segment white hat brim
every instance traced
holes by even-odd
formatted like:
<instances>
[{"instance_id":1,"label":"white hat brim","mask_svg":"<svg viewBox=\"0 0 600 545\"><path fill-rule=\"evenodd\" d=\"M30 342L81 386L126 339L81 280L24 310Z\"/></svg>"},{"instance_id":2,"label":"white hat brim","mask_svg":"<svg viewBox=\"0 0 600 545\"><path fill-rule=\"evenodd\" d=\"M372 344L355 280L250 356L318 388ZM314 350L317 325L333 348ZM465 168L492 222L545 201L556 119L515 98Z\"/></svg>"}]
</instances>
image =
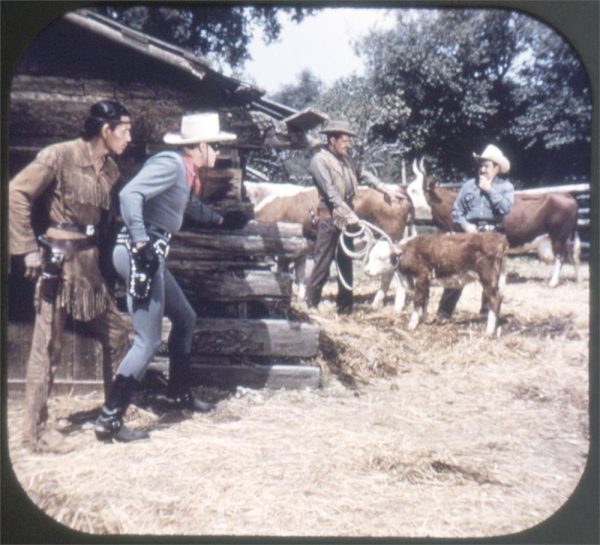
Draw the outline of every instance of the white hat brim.
<instances>
[{"instance_id":1,"label":"white hat brim","mask_svg":"<svg viewBox=\"0 0 600 545\"><path fill-rule=\"evenodd\" d=\"M507 174L510 170L510 162L504 157L499 158L495 158L488 156L479 155L473 152L473 157L478 161L483 161L488 160L493 162L499 165L501 174Z\"/></svg>"},{"instance_id":2,"label":"white hat brim","mask_svg":"<svg viewBox=\"0 0 600 545\"><path fill-rule=\"evenodd\" d=\"M180 145L204 142L207 143L211 143L229 141L235 140L237 137L235 134L226 132L219 132L218 134L211 136L206 136L190 137L184 138L181 133L168 133L163 137L163 141L168 144L173 144Z\"/></svg>"}]
</instances>

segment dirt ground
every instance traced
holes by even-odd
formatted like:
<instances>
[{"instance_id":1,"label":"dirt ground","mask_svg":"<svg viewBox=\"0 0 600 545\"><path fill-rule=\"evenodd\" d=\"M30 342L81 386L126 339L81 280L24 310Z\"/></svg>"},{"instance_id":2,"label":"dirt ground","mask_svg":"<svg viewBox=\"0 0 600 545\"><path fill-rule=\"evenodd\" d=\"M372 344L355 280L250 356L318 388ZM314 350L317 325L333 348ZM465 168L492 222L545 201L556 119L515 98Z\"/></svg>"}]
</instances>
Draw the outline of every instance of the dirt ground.
<instances>
[{"instance_id":1,"label":"dirt ground","mask_svg":"<svg viewBox=\"0 0 600 545\"><path fill-rule=\"evenodd\" d=\"M320 353L315 363L323 369L323 387L316 390L239 390L234 393L198 392L221 399L214 413L183 418L133 407L127 415L128 426L150 430L150 440L127 445L98 443L89 424L73 424L74 415L99 409L101 394L53 397L50 405L49 451L29 455L21 447L22 398L15 394L8 399L8 424L11 461L18 479L31 498L53 518L72 528L91 533L258 536L484 537L519 532L542 522L560 508L573 492L584 470L589 444L588 411L589 275L586 265L581 286L574 283L571 267L565 266L566 280L554 290L544 284L552 268L529 258L510 259L502 320L502 336L490 339L483 336L485 321L478 313L482 288L474 284L466 287L452 322L438 322L433 318L442 288L432 288L429 320L414 332L407 332L409 310L394 316L390 297L385 308L376 311L368 305L377 285L360 279L356 292L356 312L338 319L333 306L334 286L328 283L320 310L308 314L321 328Z\"/></svg>"}]
</instances>

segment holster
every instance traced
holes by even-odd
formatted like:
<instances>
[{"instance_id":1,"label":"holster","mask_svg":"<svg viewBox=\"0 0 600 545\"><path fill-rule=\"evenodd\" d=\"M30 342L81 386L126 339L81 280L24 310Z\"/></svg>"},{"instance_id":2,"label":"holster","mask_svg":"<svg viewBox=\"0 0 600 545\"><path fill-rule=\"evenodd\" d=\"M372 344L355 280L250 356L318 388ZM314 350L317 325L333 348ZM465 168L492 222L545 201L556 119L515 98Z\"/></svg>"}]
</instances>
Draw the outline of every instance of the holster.
<instances>
[{"instance_id":1,"label":"holster","mask_svg":"<svg viewBox=\"0 0 600 545\"><path fill-rule=\"evenodd\" d=\"M149 242L140 250L128 245L129 258L130 260L130 270L128 286L128 292L131 297L137 300L142 301L148 299L151 294L154 276L159 267L159 258L153 244Z\"/></svg>"},{"instance_id":2,"label":"holster","mask_svg":"<svg viewBox=\"0 0 600 545\"><path fill-rule=\"evenodd\" d=\"M58 248L54 247L50 241L41 235L38 239L43 247L42 256L42 263L39 294L42 299L48 302L53 302L56 298L62 279L62 269L65 258L65 253Z\"/></svg>"}]
</instances>

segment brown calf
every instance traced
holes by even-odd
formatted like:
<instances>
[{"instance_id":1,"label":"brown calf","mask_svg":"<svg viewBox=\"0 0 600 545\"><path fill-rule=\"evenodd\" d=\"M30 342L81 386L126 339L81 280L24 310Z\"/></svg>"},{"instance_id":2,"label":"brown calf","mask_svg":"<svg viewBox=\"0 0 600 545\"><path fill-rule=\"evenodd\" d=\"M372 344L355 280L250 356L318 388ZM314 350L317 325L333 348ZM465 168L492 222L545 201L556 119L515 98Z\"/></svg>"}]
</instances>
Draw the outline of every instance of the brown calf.
<instances>
[{"instance_id":1,"label":"brown calf","mask_svg":"<svg viewBox=\"0 0 600 545\"><path fill-rule=\"evenodd\" d=\"M459 233L432 235L421 235L405 240L394 246L386 241L378 241L371 249L366 259L365 273L369 275L377 275L392 269L398 270L403 276L412 278L414 285L414 309L408 326L411 331L426 317L430 285L435 278L443 287L459 287L478 279L483 288L483 297L487 304L488 310L487 335L493 334L496 330L502 297L501 292L505 279L505 267L509 244L503 234L493 233ZM399 283L398 289L404 289Z\"/></svg>"},{"instance_id":2,"label":"brown calf","mask_svg":"<svg viewBox=\"0 0 600 545\"><path fill-rule=\"evenodd\" d=\"M533 242L540 236L547 235L550 239L554 261L554 269L549 282L549 287L556 287L559 282L562 264L571 257L575 267L576 281L580 280L579 238L577 234L578 204L575 198L567 192L548 192L540 194L516 193L513 207L503 220L503 229L511 249L516 249ZM452 219L452 208L458 192L454 189L439 187L436 182L425 178L425 172L421 165L420 169L413 165L413 169L417 177L408 187L409 194L417 210L417 214L430 210L434 225L443 232L461 231Z\"/></svg>"}]
</instances>

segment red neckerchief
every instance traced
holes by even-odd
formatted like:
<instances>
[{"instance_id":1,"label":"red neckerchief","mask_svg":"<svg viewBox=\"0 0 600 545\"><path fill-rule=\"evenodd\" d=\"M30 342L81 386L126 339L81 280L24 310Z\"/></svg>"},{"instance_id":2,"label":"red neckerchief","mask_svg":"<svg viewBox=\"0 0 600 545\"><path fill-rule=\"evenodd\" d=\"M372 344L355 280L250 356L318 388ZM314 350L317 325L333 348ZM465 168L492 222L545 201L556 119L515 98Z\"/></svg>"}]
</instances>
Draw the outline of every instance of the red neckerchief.
<instances>
[{"instance_id":1,"label":"red neckerchief","mask_svg":"<svg viewBox=\"0 0 600 545\"><path fill-rule=\"evenodd\" d=\"M183 158L186 171L187 183L196 196L200 196L201 190L201 181L197 170L194 165L191 157L184 155Z\"/></svg>"}]
</instances>

